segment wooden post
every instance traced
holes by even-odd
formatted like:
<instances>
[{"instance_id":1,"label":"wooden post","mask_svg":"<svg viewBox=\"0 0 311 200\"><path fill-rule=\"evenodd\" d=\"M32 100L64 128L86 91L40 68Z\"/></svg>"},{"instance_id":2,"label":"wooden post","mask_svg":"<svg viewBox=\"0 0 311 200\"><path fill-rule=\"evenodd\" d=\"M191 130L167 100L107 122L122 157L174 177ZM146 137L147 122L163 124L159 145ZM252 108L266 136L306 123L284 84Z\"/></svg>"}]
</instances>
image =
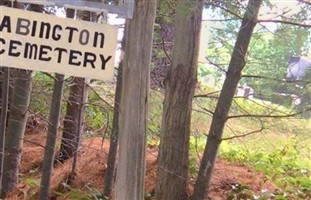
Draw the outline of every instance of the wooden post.
<instances>
[{"instance_id":1,"label":"wooden post","mask_svg":"<svg viewBox=\"0 0 311 200\"><path fill-rule=\"evenodd\" d=\"M149 80L153 34L153 29L156 7L156 0L136 0L134 10L133 19L127 21L125 31L126 36L123 78L123 84L120 115L121 116L120 123L119 159L117 170L116 185L116 200L123 200L127 199L136 200L144 200L144 194L145 160L146 141L148 102Z\"/></svg>"}]
</instances>

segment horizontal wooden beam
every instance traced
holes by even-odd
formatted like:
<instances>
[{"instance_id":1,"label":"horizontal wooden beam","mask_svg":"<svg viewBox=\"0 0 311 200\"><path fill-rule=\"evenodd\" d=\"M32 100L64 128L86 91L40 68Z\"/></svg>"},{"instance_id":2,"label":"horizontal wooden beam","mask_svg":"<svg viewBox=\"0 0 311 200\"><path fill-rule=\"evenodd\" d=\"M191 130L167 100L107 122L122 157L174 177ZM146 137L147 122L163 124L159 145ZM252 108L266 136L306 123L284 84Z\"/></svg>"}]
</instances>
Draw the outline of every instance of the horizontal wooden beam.
<instances>
[{"instance_id":1,"label":"horizontal wooden beam","mask_svg":"<svg viewBox=\"0 0 311 200\"><path fill-rule=\"evenodd\" d=\"M36 4L50 6L56 6L70 8L74 9L90 11L95 12L105 12L117 14L121 17L128 18L132 18L133 14L134 6L134 0L126 0L120 1L120 5L111 5L97 2L81 0L28 0L17 0L18 2Z\"/></svg>"}]
</instances>

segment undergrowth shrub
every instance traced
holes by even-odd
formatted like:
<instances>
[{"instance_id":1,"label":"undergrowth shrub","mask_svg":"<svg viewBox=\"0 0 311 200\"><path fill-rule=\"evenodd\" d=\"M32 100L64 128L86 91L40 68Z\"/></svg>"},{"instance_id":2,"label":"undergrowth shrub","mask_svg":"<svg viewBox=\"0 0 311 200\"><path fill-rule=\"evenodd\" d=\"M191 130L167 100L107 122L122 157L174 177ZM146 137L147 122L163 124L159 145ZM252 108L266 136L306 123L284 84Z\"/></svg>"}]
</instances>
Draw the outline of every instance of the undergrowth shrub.
<instances>
[{"instance_id":1,"label":"undergrowth shrub","mask_svg":"<svg viewBox=\"0 0 311 200\"><path fill-rule=\"evenodd\" d=\"M163 91L151 90L150 94L149 103L148 123L148 136L150 136L155 139L159 139L161 130L162 117L163 107L164 94Z\"/></svg>"},{"instance_id":2,"label":"undergrowth shrub","mask_svg":"<svg viewBox=\"0 0 311 200\"><path fill-rule=\"evenodd\" d=\"M96 134L102 134L109 133L112 127L113 113L114 87L110 85L95 82L89 85L90 88L88 92L88 103L85 108L85 116L86 128L89 133Z\"/></svg>"},{"instance_id":3,"label":"undergrowth shrub","mask_svg":"<svg viewBox=\"0 0 311 200\"><path fill-rule=\"evenodd\" d=\"M203 152L205 147L205 143L206 137L200 136L191 136L190 138L190 142L189 147L190 145L189 152L190 157L189 160L189 171L191 175L191 176L196 177L199 169L199 167L198 163L199 163L202 156L202 152Z\"/></svg>"},{"instance_id":4,"label":"undergrowth shrub","mask_svg":"<svg viewBox=\"0 0 311 200\"><path fill-rule=\"evenodd\" d=\"M44 116L48 116L48 114L50 109L53 87L54 80L46 75L40 72L37 72L33 78L33 84L32 89L31 98L29 106L30 106L30 111L35 113L39 113Z\"/></svg>"},{"instance_id":5,"label":"undergrowth shrub","mask_svg":"<svg viewBox=\"0 0 311 200\"><path fill-rule=\"evenodd\" d=\"M285 192L289 195L303 195L307 195L311 187L311 173L310 171L311 167L310 163L303 158L299 152L298 145L298 141L295 139L290 139L283 144L279 144L274 151L268 151L265 149L260 147L260 143L256 147L250 148L246 148L245 146L237 145L231 145L229 142L225 141L222 142L220 152L220 156L228 160L235 162L241 162L253 165L256 170L264 172L267 178L273 182Z\"/></svg>"}]
</instances>

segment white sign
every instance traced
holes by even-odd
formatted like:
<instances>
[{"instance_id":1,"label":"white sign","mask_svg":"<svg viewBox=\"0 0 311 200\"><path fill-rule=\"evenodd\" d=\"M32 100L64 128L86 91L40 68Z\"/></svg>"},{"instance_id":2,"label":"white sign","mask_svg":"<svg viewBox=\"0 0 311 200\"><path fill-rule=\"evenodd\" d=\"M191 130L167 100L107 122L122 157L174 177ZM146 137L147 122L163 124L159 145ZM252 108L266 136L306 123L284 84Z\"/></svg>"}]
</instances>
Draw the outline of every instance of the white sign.
<instances>
[{"instance_id":1,"label":"white sign","mask_svg":"<svg viewBox=\"0 0 311 200\"><path fill-rule=\"evenodd\" d=\"M69 19L59 18L55 16L16 9L0 6L0 65L2 66L41 71L47 72L51 72L89 78L105 80L113 80L115 54L117 42L117 27L104 24L99 24Z\"/></svg>"}]
</instances>

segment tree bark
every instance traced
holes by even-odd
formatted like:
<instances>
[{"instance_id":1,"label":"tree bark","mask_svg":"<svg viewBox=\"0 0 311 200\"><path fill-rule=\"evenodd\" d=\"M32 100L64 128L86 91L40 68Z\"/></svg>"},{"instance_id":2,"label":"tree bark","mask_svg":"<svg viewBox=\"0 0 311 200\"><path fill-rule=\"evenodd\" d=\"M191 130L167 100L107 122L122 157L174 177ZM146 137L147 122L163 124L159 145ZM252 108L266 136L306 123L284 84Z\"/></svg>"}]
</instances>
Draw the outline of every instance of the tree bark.
<instances>
[{"instance_id":1,"label":"tree bark","mask_svg":"<svg viewBox=\"0 0 311 200\"><path fill-rule=\"evenodd\" d=\"M116 200L123 200L127 199L144 200L145 159L147 124L147 119L149 95L149 84L151 53L153 37L153 29L155 17L156 5L156 0L135 0L135 5L133 18L126 23L125 34L126 41L125 46L125 53L123 73L123 81L120 117L121 115L120 123L119 158L119 162L117 167L116 188Z\"/></svg>"},{"instance_id":2,"label":"tree bark","mask_svg":"<svg viewBox=\"0 0 311 200\"><path fill-rule=\"evenodd\" d=\"M11 2L8 0L0 0L0 5L9 6L11 6Z\"/></svg>"},{"instance_id":3,"label":"tree bark","mask_svg":"<svg viewBox=\"0 0 311 200\"><path fill-rule=\"evenodd\" d=\"M1 198L5 198L6 195L14 189L18 181L19 167L21 156L23 141L24 133L26 125L28 113L28 108L30 100L32 81L31 71L22 70L18 70L15 80L14 87L12 103L10 109L10 116L8 124L8 127L5 144L5 150L3 171L4 171L2 179L2 185Z\"/></svg>"},{"instance_id":4,"label":"tree bark","mask_svg":"<svg viewBox=\"0 0 311 200\"><path fill-rule=\"evenodd\" d=\"M49 117L49 122L46 142L44 154L42 170L41 187L40 196L39 200L48 200L49 198L49 193L52 175L53 169L53 163L55 152L56 141L57 137L57 133L61 108L62 97L63 91L63 87L64 75L58 74L56 74L54 83L52 99Z\"/></svg>"},{"instance_id":5,"label":"tree bark","mask_svg":"<svg viewBox=\"0 0 311 200\"><path fill-rule=\"evenodd\" d=\"M66 108L66 115L65 115L63 131L61 145L59 154L57 158L57 161L62 162L73 156L75 144L75 136L77 132L78 118L79 113L78 104L78 97L75 97L76 93L79 94L79 89L77 81L73 80L76 78L73 78L70 88L69 97ZM74 18L75 14L75 10L73 9L67 9L66 12L66 17L69 18Z\"/></svg>"},{"instance_id":6,"label":"tree bark","mask_svg":"<svg viewBox=\"0 0 311 200\"><path fill-rule=\"evenodd\" d=\"M10 69L5 67L2 67L2 73L3 71L2 77L3 79L1 91L2 92L1 99L2 108L1 109L1 115L0 134L0 180L0 193L1 195L2 188L2 184L3 172L4 160L5 144L5 140L7 120L8 107L9 91L9 85Z\"/></svg>"},{"instance_id":7,"label":"tree bark","mask_svg":"<svg viewBox=\"0 0 311 200\"><path fill-rule=\"evenodd\" d=\"M76 175L77 162L78 158L78 152L80 145L83 130L84 118L85 103L87 100L86 80L85 78L77 77L74 78L75 82L76 80L76 85L79 86L79 92L77 98L77 103L78 103L76 108L79 112L78 111L78 116L72 116L77 118L77 128L74 140L74 145L73 157L71 174L70 176L69 183L70 185ZM95 12L83 11L78 14L78 18L82 20L87 21L95 20Z\"/></svg>"},{"instance_id":8,"label":"tree bark","mask_svg":"<svg viewBox=\"0 0 311 200\"><path fill-rule=\"evenodd\" d=\"M253 32L254 28L257 23L257 17L260 7L262 3L262 0L250 0L246 9L233 51L230 62L226 78L222 89L220 95L218 102L216 106L211 125L200 167L192 198L192 200L202 200L207 199L209 186L214 165L218 149L221 142L222 135L223 131L237 86L239 81L241 77L241 72L244 67L246 55L248 48Z\"/></svg>"},{"instance_id":9,"label":"tree bark","mask_svg":"<svg viewBox=\"0 0 311 200\"><path fill-rule=\"evenodd\" d=\"M31 71L23 70L14 70L14 89L11 96L9 96L11 104L10 109L10 117L8 122L7 129L6 137L4 143L3 165L2 168L3 174L1 174L1 185L0 198L5 198L7 194L13 190L17 184L19 172L19 167L21 156L23 142L23 138L27 120L28 114L28 108L30 100L32 81L31 79L32 73ZM24 8L24 3L13 2L13 5L11 2L2 0L0 3L2 5L10 6L12 5L16 8Z\"/></svg>"},{"instance_id":10,"label":"tree bark","mask_svg":"<svg viewBox=\"0 0 311 200\"><path fill-rule=\"evenodd\" d=\"M114 180L116 162L117 158L117 154L119 138L119 127L120 109L120 105L122 92L123 72L123 61L121 61L119 65L117 77L117 81L116 86L114 104L114 111L111 137L110 138L110 142L108 158L107 163L107 168L105 176L104 185L104 193L103 193L105 197L110 198L111 196ZM124 48L125 38L123 38L122 43L122 49L124 53Z\"/></svg>"},{"instance_id":11,"label":"tree bark","mask_svg":"<svg viewBox=\"0 0 311 200\"><path fill-rule=\"evenodd\" d=\"M70 89L69 99L67 103L66 115L65 115L63 132L62 139L59 156L57 157L58 161L63 162L69 158L73 156L76 149L78 139L76 138L80 137L80 133L79 133L82 129L82 123L79 123L80 113L82 106L86 100L87 95L83 95L83 89L85 92L85 78L78 77L74 77L71 84ZM69 18L73 18L75 14L75 11L71 9L67 9L66 16ZM85 12L81 12L82 18L84 20L89 21L90 15L86 14Z\"/></svg>"},{"instance_id":12,"label":"tree bark","mask_svg":"<svg viewBox=\"0 0 311 200\"><path fill-rule=\"evenodd\" d=\"M187 198L186 190L188 179L189 151L189 146L191 119L192 101L197 80L197 66L199 47L199 36L201 25L203 5L203 1L199 0L191 1L187 1L179 0L176 10L176 23L175 21L176 30L171 67L165 84L166 88L164 103L164 108L162 118L161 140L158 161L158 174L156 188L156 199L163 200L168 200L177 199L182 200Z\"/></svg>"}]
</instances>

